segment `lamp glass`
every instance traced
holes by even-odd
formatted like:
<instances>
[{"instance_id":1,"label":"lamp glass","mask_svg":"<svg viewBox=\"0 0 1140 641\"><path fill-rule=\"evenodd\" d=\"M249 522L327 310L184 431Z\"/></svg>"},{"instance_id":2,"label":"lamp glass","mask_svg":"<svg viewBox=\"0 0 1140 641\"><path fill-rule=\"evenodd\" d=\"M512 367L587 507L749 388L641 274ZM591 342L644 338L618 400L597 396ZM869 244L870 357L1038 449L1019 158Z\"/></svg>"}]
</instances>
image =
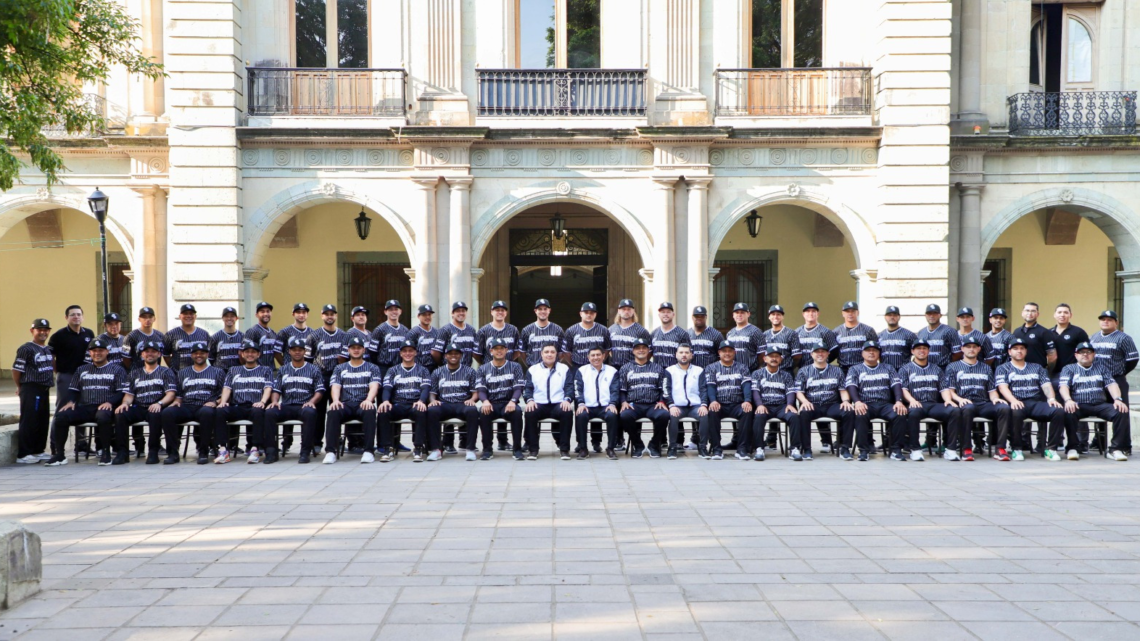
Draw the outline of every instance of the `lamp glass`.
<instances>
[{"instance_id":1,"label":"lamp glass","mask_svg":"<svg viewBox=\"0 0 1140 641\"><path fill-rule=\"evenodd\" d=\"M371 221L362 209L358 216L354 221L358 235L362 241L367 239L370 231Z\"/></svg>"}]
</instances>

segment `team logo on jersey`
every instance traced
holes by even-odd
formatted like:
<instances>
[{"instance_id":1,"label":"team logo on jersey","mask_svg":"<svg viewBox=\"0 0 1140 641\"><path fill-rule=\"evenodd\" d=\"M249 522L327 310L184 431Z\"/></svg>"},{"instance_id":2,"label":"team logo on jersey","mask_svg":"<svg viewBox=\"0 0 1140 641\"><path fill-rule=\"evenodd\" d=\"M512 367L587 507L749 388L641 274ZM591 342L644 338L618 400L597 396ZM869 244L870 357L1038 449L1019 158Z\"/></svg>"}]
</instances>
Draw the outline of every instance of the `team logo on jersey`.
<instances>
[{"instance_id":1,"label":"team logo on jersey","mask_svg":"<svg viewBox=\"0 0 1140 641\"><path fill-rule=\"evenodd\" d=\"M1029 334L1029 338L1033 339L1034 337L1035 339L1035 334Z\"/></svg>"},{"instance_id":2,"label":"team logo on jersey","mask_svg":"<svg viewBox=\"0 0 1140 641\"><path fill-rule=\"evenodd\" d=\"M1064 339L1066 340L1070 340L1070 335L1066 335L1068 334L1064 335Z\"/></svg>"}]
</instances>

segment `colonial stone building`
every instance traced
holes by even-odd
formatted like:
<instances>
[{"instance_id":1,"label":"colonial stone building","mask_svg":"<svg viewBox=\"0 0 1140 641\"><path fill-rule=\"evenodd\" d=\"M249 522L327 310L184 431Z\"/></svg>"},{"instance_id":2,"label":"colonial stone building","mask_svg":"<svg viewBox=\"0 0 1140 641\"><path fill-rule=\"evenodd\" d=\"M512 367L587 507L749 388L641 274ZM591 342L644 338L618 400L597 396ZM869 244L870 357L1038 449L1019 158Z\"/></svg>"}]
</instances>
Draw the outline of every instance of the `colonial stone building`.
<instances>
[{"instance_id":1,"label":"colonial stone building","mask_svg":"<svg viewBox=\"0 0 1140 641\"><path fill-rule=\"evenodd\" d=\"M715 325L729 323L726 307L741 299L761 308L780 301L797 325L799 305L813 299L833 326L843 300L857 299L872 326L886 304L900 305L908 325L918 325L925 304L1019 307L1025 301L1073 304L1077 323L1091 330L1102 307L1140 315L1140 226L1135 99L1140 80L1134 45L1140 35L1140 13L1125 0L954 0L133 0L127 4L142 23L142 48L165 64L169 77L155 82L121 76L88 90L109 118L105 132L57 138L70 171L50 190L34 171L0 198L0 304L12 312L0 319L0 350L12 354L35 315L61 323L65 305L75 302L98 311L97 231L84 200L97 185L110 196L111 305L131 320L142 303L158 308L161 328L171 325L179 303L195 302L205 325L214 327L223 306L236 305L248 320L251 303L264 298L278 305L278 326L293 302L372 305L390 297L447 310L451 300L468 300L482 323L493 299L509 299L516 322L527 323L534 297L552 298L559 322L570 322L584 299L613 310L618 298L633 297L650 327L658 301L712 306ZM362 211L371 224L365 240L355 225Z\"/></svg>"}]
</instances>

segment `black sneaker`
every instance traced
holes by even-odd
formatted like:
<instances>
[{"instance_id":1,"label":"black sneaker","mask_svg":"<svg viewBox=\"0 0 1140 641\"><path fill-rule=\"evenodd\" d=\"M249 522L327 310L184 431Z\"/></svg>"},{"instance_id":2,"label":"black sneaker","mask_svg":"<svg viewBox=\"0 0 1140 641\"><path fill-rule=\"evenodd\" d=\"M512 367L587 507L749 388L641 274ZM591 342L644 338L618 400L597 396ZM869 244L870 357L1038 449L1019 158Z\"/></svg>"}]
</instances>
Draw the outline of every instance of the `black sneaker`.
<instances>
[{"instance_id":1,"label":"black sneaker","mask_svg":"<svg viewBox=\"0 0 1140 641\"><path fill-rule=\"evenodd\" d=\"M698 445L698 454L699 458L704 459L710 459L711 455L706 447L702 445Z\"/></svg>"},{"instance_id":2,"label":"black sneaker","mask_svg":"<svg viewBox=\"0 0 1140 641\"><path fill-rule=\"evenodd\" d=\"M607 448L605 451L606 455L609 460L618 460L618 456L613 448Z\"/></svg>"},{"instance_id":3,"label":"black sneaker","mask_svg":"<svg viewBox=\"0 0 1140 641\"><path fill-rule=\"evenodd\" d=\"M362 455L364 451L364 447L356 446L358 447L354 447L350 448L349 452L352 454L357 455Z\"/></svg>"},{"instance_id":4,"label":"black sneaker","mask_svg":"<svg viewBox=\"0 0 1140 641\"><path fill-rule=\"evenodd\" d=\"M678 451L676 446L672 446L668 448L667 455L669 460L673 460L677 459L678 455Z\"/></svg>"},{"instance_id":5,"label":"black sneaker","mask_svg":"<svg viewBox=\"0 0 1140 641\"><path fill-rule=\"evenodd\" d=\"M298 460L298 464L306 464L310 463L310 452L304 450L299 453Z\"/></svg>"},{"instance_id":6,"label":"black sneaker","mask_svg":"<svg viewBox=\"0 0 1140 641\"><path fill-rule=\"evenodd\" d=\"M479 460L486 461L490 460L494 458L493 451L488 449L483 451Z\"/></svg>"},{"instance_id":7,"label":"black sneaker","mask_svg":"<svg viewBox=\"0 0 1140 641\"><path fill-rule=\"evenodd\" d=\"M849 461L853 460L853 458L849 448L846 446L841 446L839 454L840 458L845 461Z\"/></svg>"},{"instance_id":8,"label":"black sneaker","mask_svg":"<svg viewBox=\"0 0 1140 641\"><path fill-rule=\"evenodd\" d=\"M112 464L112 458L111 454L109 450L102 450L98 458L98 466L108 466Z\"/></svg>"},{"instance_id":9,"label":"black sneaker","mask_svg":"<svg viewBox=\"0 0 1140 641\"><path fill-rule=\"evenodd\" d=\"M163 465L168 465L180 463L180 459L177 453L169 455L162 461Z\"/></svg>"},{"instance_id":10,"label":"black sneaker","mask_svg":"<svg viewBox=\"0 0 1140 641\"><path fill-rule=\"evenodd\" d=\"M153 451L148 454L146 460L146 465L153 465L159 463L159 456L157 451Z\"/></svg>"},{"instance_id":11,"label":"black sneaker","mask_svg":"<svg viewBox=\"0 0 1140 641\"><path fill-rule=\"evenodd\" d=\"M206 451L199 451L198 453L197 464L202 465L208 464L211 459Z\"/></svg>"},{"instance_id":12,"label":"black sneaker","mask_svg":"<svg viewBox=\"0 0 1140 641\"><path fill-rule=\"evenodd\" d=\"M582 448L577 451L577 456L576 460L586 460L589 456L588 450L586 448Z\"/></svg>"},{"instance_id":13,"label":"black sneaker","mask_svg":"<svg viewBox=\"0 0 1140 641\"><path fill-rule=\"evenodd\" d=\"M595 453L601 453L602 451L600 442L597 442L592 444L594 454Z\"/></svg>"},{"instance_id":14,"label":"black sneaker","mask_svg":"<svg viewBox=\"0 0 1140 641\"><path fill-rule=\"evenodd\" d=\"M510 448L508 444L504 443L499 443L496 447L497 452L498 451L510 451Z\"/></svg>"},{"instance_id":15,"label":"black sneaker","mask_svg":"<svg viewBox=\"0 0 1140 641\"><path fill-rule=\"evenodd\" d=\"M890 459L892 460L905 462L907 459L902 452L898 451L891 452Z\"/></svg>"},{"instance_id":16,"label":"black sneaker","mask_svg":"<svg viewBox=\"0 0 1140 641\"><path fill-rule=\"evenodd\" d=\"M110 465L121 465L129 463L129 453L125 451L121 451L116 453Z\"/></svg>"},{"instance_id":17,"label":"black sneaker","mask_svg":"<svg viewBox=\"0 0 1140 641\"><path fill-rule=\"evenodd\" d=\"M659 447L650 445L647 449L650 458L655 459L661 457L661 453Z\"/></svg>"},{"instance_id":18,"label":"black sneaker","mask_svg":"<svg viewBox=\"0 0 1140 641\"><path fill-rule=\"evenodd\" d=\"M141 458L146 455L146 451L145 444L141 443L136 443L134 449L134 456L137 458Z\"/></svg>"},{"instance_id":19,"label":"black sneaker","mask_svg":"<svg viewBox=\"0 0 1140 641\"><path fill-rule=\"evenodd\" d=\"M271 464L277 462L279 459L279 451L275 448L268 448L262 463L267 464Z\"/></svg>"},{"instance_id":20,"label":"black sneaker","mask_svg":"<svg viewBox=\"0 0 1140 641\"><path fill-rule=\"evenodd\" d=\"M513 458L517 461L521 461L525 460L525 456L521 450L517 451L514 451L513 456Z\"/></svg>"},{"instance_id":21,"label":"black sneaker","mask_svg":"<svg viewBox=\"0 0 1140 641\"><path fill-rule=\"evenodd\" d=\"M645 451L645 447L635 447L632 456L632 458L638 459L642 458Z\"/></svg>"},{"instance_id":22,"label":"black sneaker","mask_svg":"<svg viewBox=\"0 0 1140 641\"><path fill-rule=\"evenodd\" d=\"M457 454L458 452L454 446L450 445L449 445L443 449L444 454Z\"/></svg>"},{"instance_id":23,"label":"black sneaker","mask_svg":"<svg viewBox=\"0 0 1140 641\"><path fill-rule=\"evenodd\" d=\"M869 460L869 455L868 451L864 449L860 451L858 458L859 462L865 462Z\"/></svg>"},{"instance_id":24,"label":"black sneaker","mask_svg":"<svg viewBox=\"0 0 1140 641\"><path fill-rule=\"evenodd\" d=\"M571 460L571 458L570 454L568 450L561 450L560 453L561 460ZM580 457L580 453L579 451L579 455Z\"/></svg>"}]
</instances>

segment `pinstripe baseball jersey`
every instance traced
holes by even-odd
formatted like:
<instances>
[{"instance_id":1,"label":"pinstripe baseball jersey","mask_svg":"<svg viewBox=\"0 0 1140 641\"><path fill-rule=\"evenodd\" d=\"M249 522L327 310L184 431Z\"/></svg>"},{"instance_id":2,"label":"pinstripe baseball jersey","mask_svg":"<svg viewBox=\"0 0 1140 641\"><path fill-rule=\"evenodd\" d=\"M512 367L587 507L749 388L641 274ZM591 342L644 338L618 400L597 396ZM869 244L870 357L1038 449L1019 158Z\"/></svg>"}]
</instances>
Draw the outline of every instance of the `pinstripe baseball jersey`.
<instances>
[{"instance_id":1,"label":"pinstripe baseball jersey","mask_svg":"<svg viewBox=\"0 0 1140 641\"><path fill-rule=\"evenodd\" d=\"M941 394L944 372L940 367L929 361L925 367L913 362L909 362L899 369L899 376L902 386L917 400L922 403L939 403L943 402Z\"/></svg>"},{"instance_id":2,"label":"pinstripe baseball jersey","mask_svg":"<svg viewBox=\"0 0 1140 641\"><path fill-rule=\"evenodd\" d=\"M874 367L870 367L861 362L849 369L845 383L845 387L856 387L859 396L859 400L865 403L872 402L894 402L892 390L893 385L902 385L896 369L884 363L879 363Z\"/></svg>"},{"instance_id":3,"label":"pinstripe baseball jersey","mask_svg":"<svg viewBox=\"0 0 1140 641\"><path fill-rule=\"evenodd\" d=\"M822 370L812 364L801 367L796 377L796 390L803 393L811 403L818 405L834 404L841 401L839 390L844 386L845 378L841 369L837 366L829 364Z\"/></svg>"},{"instance_id":4,"label":"pinstripe baseball jersey","mask_svg":"<svg viewBox=\"0 0 1140 641\"><path fill-rule=\"evenodd\" d=\"M317 366L307 362L300 368L295 367L291 361L281 366L277 373L273 386L273 391L280 394L282 405L302 405L307 402L318 392L325 392L324 377Z\"/></svg>"},{"instance_id":5,"label":"pinstripe baseball jersey","mask_svg":"<svg viewBox=\"0 0 1140 641\"><path fill-rule=\"evenodd\" d=\"M171 358L171 368L177 371L192 365L190 349L191 344L197 342L209 343L210 335L202 327L195 327L193 331L188 333L180 326L167 331L164 338L164 354Z\"/></svg>"},{"instance_id":6,"label":"pinstripe baseball jersey","mask_svg":"<svg viewBox=\"0 0 1140 641\"><path fill-rule=\"evenodd\" d=\"M818 324L814 327L809 329L805 324L796 329L798 339L800 344L801 352L804 356L804 361L808 360L812 352L819 345L826 346L833 357L837 355L838 347L838 343L834 333L828 327Z\"/></svg>"},{"instance_id":7,"label":"pinstripe baseball jersey","mask_svg":"<svg viewBox=\"0 0 1140 641\"><path fill-rule=\"evenodd\" d=\"M477 341L476 331L470 324L466 324L461 329L452 322L440 328L433 350L443 353L449 343L455 343L463 352L461 363L471 368Z\"/></svg>"},{"instance_id":8,"label":"pinstripe baseball jersey","mask_svg":"<svg viewBox=\"0 0 1140 641\"><path fill-rule=\"evenodd\" d=\"M1003 328L1003 329L997 332L990 332L985 335L991 346L993 359L992 364L995 368L1004 363L1009 361L1008 346L1013 336Z\"/></svg>"},{"instance_id":9,"label":"pinstripe baseball jersey","mask_svg":"<svg viewBox=\"0 0 1140 641\"><path fill-rule=\"evenodd\" d=\"M715 388L715 400L720 403L739 404L745 400L751 401L750 395L746 400L744 395L744 385L747 381L750 390L751 386L750 372L746 366L738 362L734 362L732 366L726 366L717 361L704 368L705 386Z\"/></svg>"},{"instance_id":10,"label":"pinstripe baseball jersey","mask_svg":"<svg viewBox=\"0 0 1140 641\"><path fill-rule=\"evenodd\" d=\"M97 338L106 342L108 346L108 362L114 364L120 364L127 353L126 337L122 335L116 337L112 337L105 332L97 337ZM86 363L90 363L90 355L86 354L84 361Z\"/></svg>"},{"instance_id":11,"label":"pinstripe baseball jersey","mask_svg":"<svg viewBox=\"0 0 1140 641\"><path fill-rule=\"evenodd\" d=\"M1066 366L1063 370L1059 379L1059 387L1069 389L1070 398L1080 404L1095 404L1111 402L1107 387L1115 382L1110 370L1102 363L1095 361L1090 367L1086 368L1077 363Z\"/></svg>"},{"instance_id":12,"label":"pinstripe baseball jersey","mask_svg":"<svg viewBox=\"0 0 1140 641\"><path fill-rule=\"evenodd\" d=\"M371 332L357 328L358 327L354 326L346 330L345 330L350 339L355 336L361 338L366 348L369 344L371 339Z\"/></svg>"},{"instance_id":13,"label":"pinstripe baseball jersey","mask_svg":"<svg viewBox=\"0 0 1140 641\"><path fill-rule=\"evenodd\" d=\"M172 369L159 364L152 372L146 372L145 364L137 369L132 369L128 375L129 388L127 392L133 396L133 405L148 406L158 402L169 392L178 392L178 376Z\"/></svg>"},{"instance_id":14,"label":"pinstripe baseball jersey","mask_svg":"<svg viewBox=\"0 0 1140 641\"><path fill-rule=\"evenodd\" d=\"M881 348L880 360L898 370L911 360L911 348L916 337L914 333L902 326L894 330L885 329L878 335Z\"/></svg>"},{"instance_id":15,"label":"pinstripe baseball jersey","mask_svg":"<svg viewBox=\"0 0 1140 641\"><path fill-rule=\"evenodd\" d=\"M491 402L504 402L516 397L521 398L522 391L525 386L525 376L521 367L516 361L507 361L500 367L495 366L492 361L481 365L477 371L476 382L476 389L483 392Z\"/></svg>"},{"instance_id":16,"label":"pinstripe baseball jersey","mask_svg":"<svg viewBox=\"0 0 1140 641\"><path fill-rule=\"evenodd\" d=\"M178 371L178 397L182 399L183 405L193 407L199 407L208 402L215 402L219 400L226 376L226 372L217 367L210 365L200 372L192 365Z\"/></svg>"},{"instance_id":17,"label":"pinstripe baseball jersey","mask_svg":"<svg viewBox=\"0 0 1140 641\"><path fill-rule=\"evenodd\" d=\"M1125 367L1127 362L1137 361L1140 357L1133 339L1127 334L1118 329L1107 335L1102 332L1095 332L1089 339L1095 351L1096 361L1106 365L1113 376L1122 376L1125 372Z\"/></svg>"},{"instance_id":18,"label":"pinstripe baseball jersey","mask_svg":"<svg viewBox=\"0 0 1140 641\"><path fill-rule=\"evenodd\" d=\"M548 322L545 327L540 327L536 321L524 327L520 335L519 350L525 353L527 366L541 362L541 349L549 344L553 344L559 352L565 335L563 329L555 323Z\"/></svg>"},{"instance_id":19,"label":"pinstripe baseball jersey","mask_svg":"<svg viewBox=\"0 0 1140 641\"><path fill-rule=\"evenodd\" d=\"M975 328L969 332L964 334L959 331L957 333L960 346L969 339L977 341L982 348L978 359L984 361L993 358L993 347L985 333Z\"/></svg>"},{"instance_id":20,"label":"pinstripe baseball jersey","mask_svg":"<svg viewBox=\"0 0 1140 641\"><path fill-rule=\"evenodd\" d=\"M699 335L693 327L688 330L689 339L693 352L693 364L699 367L704 368L713 363L718 361L717 347L724 339L723 334L711 326L707 326Z\"/></svg>"},{"instance_id":21,"label":"pinstripe baseball jersey","mask_svg":"<svg viewBox=\"0 0 1140 641\"><path fill-rule=\"evenodd\" d=\"M794 394L797 389L791 373L781 368L772 373L768 368L764 367L751 373L753 399L758 400L765 405L780 405L789 404L794 406L794 399L789 401L789 394Z\"/></svg>"},{"instance_id":22,"label":"pinstripe baseball jersey","mask_svg":"<svg viewBox=\"0 0 1140 641\"><path fill-rule=\"evenodd\" d=\"M90 364L83 365L74 373L69 390L78 393L75 405L100 405L107 402L116 403L128 390L128 385L126 373L119 365L107 363L100 367Z\"/></svg>"},{"instance_id":23,"label":"pinstripe baseball jersey","mask_svg":"<svg viewBox=\"0 0 1140 641\"><path fill-rule=\"evenodd\" d=\"M331 333L322 327L313 331L309 339L310 348L314 356L313 362L323 374L330 375L340 363L339 358L343 357L347 358L347 344L350 336L343 330L337 328Z\"/></svg>"},{"instance_id":24,"label":"pinstripe baseball jersey","mask_svg":"<svg viewBox=\"0 0 1140 641\"><path fill-rule=\"evenodd\" d=\"M609 327L611 351L610 364L620 370L626 364L633 361L632 346L637 339L642 338L648 343L653 339L651 335L639 322L623 328L620 324L615 323Z\"/></svg>"},{"instance_id":25,"label":"pinstripe baseball jersey","mask_svg":"<svg viewBox=\"0 0 1140 641\"><path fill-rule=\"evenodd\" d=\"M735 357L735 362L745 365L750 372L760 367L757 357L765 352L764 333L757 327L750 323L741 328L734 327L727 332L725 339L734 346L736 352Z\"/></svg>"},{"instance_id":26,"label":"pinstripe baseball jersey","mask_svg":"<svg viewBox=\"0 0 1140 641\"><path fill-rule=\"evenodd\" d=\"M11 370L22 373L21 383L27 383L43 385L49 387L54 386L54 361L51 348L46 344L42 346L32 342L27 342L18 349L13 365Z\"/></svg>"},{"instance_id":27,"label":"pinstripe baseball jersey","mask_svg":"<svg viewBox=\"0 0 1140 641\"><path fill-rule=\"evenodd\" d=\"M461 403L471 398L476 389L476 371L470 367L461 364L453 371L446 365L441 366L432 373L432 385L431 390L441 402L450 403Z\"/></svg>"},{"instance_id":28,"label":"pinstripe baseball jersey","mask_svg":"<svg viewBox=\"0 0 1140 641\"><path fill-rule=\"evenodd\" d=\"M632 361L621 368L618 375L620 392L625 398L626 402L644 404L654 404L658 402L670 403L669 378L662 367L658 364L651 362L640 365Z\"/></svg>"},{"instance_id":29,"label":"pinstripe baseball jersey","mask_svg":"<svg viewBox=\"0 0 1140 641\"><path fill-rule=\"evenodd\" d=\"M774 332L770 329L764 331L765 351L782 350L785 354L778 369L791 372L795 366L794 357L803 354L798 333L788 326L783 326L779 332Z\"/></svg>"},{"instance_id":30,"label":"pinstripe baseball jersey","mask_svg":"<svg viewBox=\"0 0 1140 641\"><path fill-rule=\"evenodd\" d=\"M916 333L916 338L927 341L930 347L929 361L945 370L950 363L953 355L961 352L960 345L957 331L945 324L939 324L933 331L928 326L923 328Z\"/></svg>"},{"instance_id":31,"label":"pinstripe baseball jersey","mask_svg":"<svg viewBox=\"0 0 1140 641\"><path fill-rule=\"evenodd\" d=\"M160 356L165 355L165 338L164 333L154 329L149 335L144 333L138 329L134 329L127 336L123 354L126 357L131 359L131 370L141 368L144 364L139 346L145 341L156 341L163 346L163 352Z\"/></svg>"},{"instance_id":32,"label":"pinstripe baseball jersey","mask_svg":"<svg viewBox=\"0 0 1140 641\"><path fill-rule=\"evenodd\" d=\"M971 365L964 360L960 360L952 363L944 369L942 388L955 390L958 396L969 400L974 403L989 401L989 392L995 390L993 370L980 359Z\"/></svg>"},{"instance_id":33,"label":"pinstripe baseball jersey","mask_svg":"<svg viewBox=\"0 0 1140 641\"><path fill-rule=\"evenodd\" d=\"M372 354L375 362L383 368L394 366L400 362L399 355L400 347L409 329L401 324L392 325L387 320L376 327L371 334L368 344L368 352Z\"/></svg>"},{"instance_id":34,"label":"pinstripe baseball jersey","mask_svg":"<svg viewBox=\"0 0 1140 641\"><path fill-rule=\"evenodd\" d=\"M877 340L877 333L871 327L859 322L855 327L850 328L843 324L833 329L839 348L838 363L841 367L850 368L863 363L862 350L864 342Z\"/></svg>"},{"instance_id":35,"label":"pinstripe baseball jersey","mask_svg":"<svg viewBox=\"0 0 1140 641\"><path fill-rule=\"evenodd\" d=\"M361 365L355 366L350 362L342 363L335 368L330 379L330 386L340 385L340 401L348 407L357 407L368 397L370 384L376 383L379 389L382 385L382 379L379 367L372 363L365 361ZM380 398L378 393L376 398Z\"/></svg>"},{"instance_id":36,"label":"pinstripe baseball jersey","mask_svg":"<svg viewBox=\"0 0 1140 641\"><path fill-rule=\"evenodd\" d=\"M210 363L222 369L227 371L231 368L240 364L239 353L244 336L243 331L237 330L232 334L228 334L224 330L220 330L210 337L209 346L209 357Z\"/></svg>"},{"instance_id":37,"label":"pinstripe baseball jersey","mask_svg":"<svg viewBox=\"0 0 1140 641\"><path fill-rule=\"evenodd\" d=\"M413 362L412 368L406 368L402 363L388 369L384 376L383 391L384 398L393 402L413 403L418 400L427 400L431 385L431 373L424 367Z\"/></svg>"},{"instance_id":38,"label":"pinstripe baseball jersey","mask_svg":"<svg viewBox=\"0 0 1140 641\"><path fill-rule=\"evenodd\" d=\"M666 369L676 363L676 352L679 345L690 345L689 333L684 329L675 325L670 331L666 332L659 327L652 332L651 339L651 359Z\"/></svg>"},{"instance_id":39,"label":"pinstripe baseball jersey","mask_svg":"<svg viewBox=\"0 0 1140 641\"><path fill-rule=\"evenodd\" d=\"M430 371L433 371L437 366L432 356L432 350L438 338L439 333L439 329L433 327L425 331L422 326L418 325L409 330L406 338L415 341L417 345L417 353L416 362L422 365Z\"/></svg>"},{"instance_id":40,"label":"pinstripe baseball jersey","mask_svg":"<svg viewBox=\"0 0 1140 641\"><path fill-rule=\"evenodd\" d=\"M261 354L258 360L259 364L266 366L275 371L277 367L275 356L282 353L282 345L277 333L270 328L262 325L260 323L244 331L245 338L255 341L259 346Z\"/></svg>"},{"instance_id":41,"label":"pinstripe baseball jersey","mask_svg":"<svg viewBox=\"0 0 1140 641\"><path fill-rule=\"evenodd\" d=\"M252 368L241 365L228 370L223 387L231 390L231 403L237 405L251 405L261 400L266 388L272 388L275 379L272 369L262 365L256 365Z\"/></svg>"},{"instance_id":42,"label":"pinstripe baseball jersey","mask_svg":"<svg viewBox=\"0 0 1140 641\"><path fill-rule=\"evenodd\" d=\"M1017 399L1023 401L1042 401L1047 400L1041 387L1046 384L1051 384L1047 371L1042 367L1033 363L1026 363L1024 367L1018 368L1013 362L1007 362L998 367L995 372L995 386L1008 385L1010 390Z\"/></svg>"},{"instance_id":43,"label":"pinstripe baseball jersey","mask_svg":"<svg viewBox=\"0 0 1140 641\"><path fill-rule=\"evenodd\" d=\"M478 329L476 336L474 355L482 361L490 361L487 345L493 338L501 338L505 343L508 350L506 358L513 361L515 354L519 347L520 331L513 325L506 322L501 329L495 327L491 322Z\"/></svg>"},{"instance_id":44,"label":"pinstripe baseball jersey","mask_svg":"<svg viewBox=\"0 0 1140 641\"><path fill-rule=\"evenodd\" d=\"M289 325L278 332L278 339L282 353L285 355L285 362L290 360L287 346L290 339L294 337L299 337L305 340L305 360L311 364L315 358L310 340L314 331L312 327L307 327L300 329L293 325Z\"/></svg>"},{"instance_id":45,"label":"pinstripe baseball jersey","mask_svg":"<svg viewBox=\"0 0 1140 641\"><path fill-rule=\"evenodd\" d=\"M580 322L568 328L565 333L561 352L571 354L571 362L577 366L583 366L589 364L588 353L590 349L599 348L606 352L611 351L611 338L609 330L597 322L589 329L584 328Z\"/></svg>"}]
</instances>

